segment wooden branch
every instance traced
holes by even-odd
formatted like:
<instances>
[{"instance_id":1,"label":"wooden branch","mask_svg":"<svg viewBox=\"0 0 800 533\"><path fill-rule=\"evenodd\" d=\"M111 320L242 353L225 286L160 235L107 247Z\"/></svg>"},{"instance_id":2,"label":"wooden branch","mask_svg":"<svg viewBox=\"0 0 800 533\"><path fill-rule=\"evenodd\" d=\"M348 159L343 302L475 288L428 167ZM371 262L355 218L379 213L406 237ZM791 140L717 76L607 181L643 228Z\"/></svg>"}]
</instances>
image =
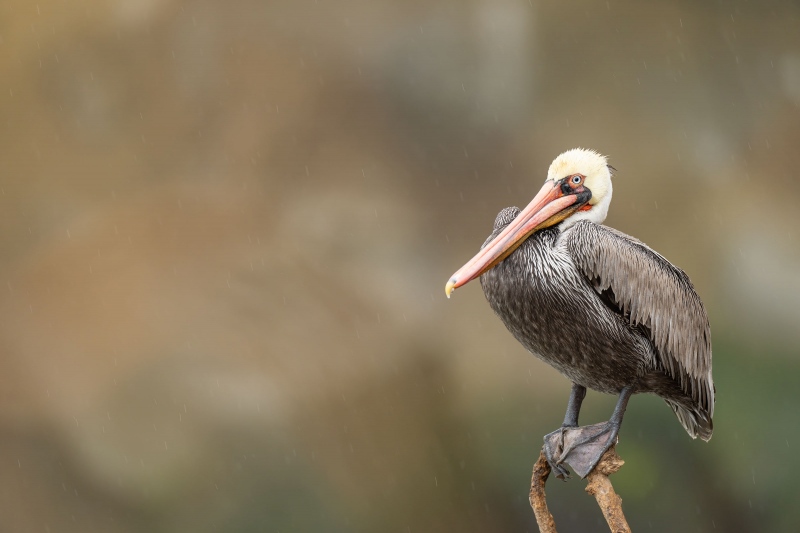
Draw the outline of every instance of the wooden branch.
<instances>
[{"instance_id":1,"label":"wooden branch","mask_svg":"<svg viewBox=\"0 0 800 533\"><path fill-rule=\"evenodd\" d=\"M553 517L547 506L544 487L551 470L543 449L543 447L540 455L534 466L529 497L529 500L532 507L541 533L557 533Z\"/></svg>"},{"instance_id":2,"label":"wooden branch","mask_svg":"<svg viewBox=\"0 0 800 533\"><path fill-rule=\"evenodd\" d=\"M615 445L605 452L598 465L587 475L588 484L585 490L595 498L603 514L612 533L632 533L624 516L621 505L623 501L615 492L608 476L617 472L622 466L624 462L615 451ZM529 500L541 533L557 533L554 520L547 506L544 487L551 470L542 448L540 455L533 468Z\"/></svg>"},{"instance_id":3,"label":"wooden branch","mask_svg":"<svg viewBox=\"0 0 800 533\"><path fill-rule=\"evenodd\" d=\"M615 450L615 445L605 452L598 465L587 475L588 483L585 490L595 498L610 528L613 533L632 533L622 510L622 499L616 493L608 477L618 471L624 463Z\"/></svg>"}]
</instances>

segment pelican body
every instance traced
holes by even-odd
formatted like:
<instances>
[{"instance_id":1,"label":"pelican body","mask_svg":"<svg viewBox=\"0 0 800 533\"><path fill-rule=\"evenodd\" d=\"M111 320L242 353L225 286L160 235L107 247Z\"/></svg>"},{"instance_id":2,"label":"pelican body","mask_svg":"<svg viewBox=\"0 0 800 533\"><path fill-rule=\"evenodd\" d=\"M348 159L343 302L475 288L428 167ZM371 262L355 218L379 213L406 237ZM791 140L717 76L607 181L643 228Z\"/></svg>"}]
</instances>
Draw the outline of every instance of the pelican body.
<instances>
[{"instance_id":1,"label":"pelican body","mask_svg":"<svg viewBox=\"0 0 800 533\"><path fill-rule=\"evenodd\" d=\"M551 166L545 184L526 209L506 208L497 215L493 231L477 255L452 276L446 287L447 295L478 276L488 302L507 328L528 351L549 364L574 383L563 427L545 437L545 453L560 478L569 474L561 463L570 464L583 478L616 440L628 400L633 393L654 393L666 400L690 436L709 440L713 430L714 387L711 372L711 340L707 314L687 275L645 244L632 237L603 225L612 195L611 170L605 157L589 150L575 149L560 155ZM620 396L610 421L580 429L577 418L587 388Z\"/></svg>"}]
</instances>

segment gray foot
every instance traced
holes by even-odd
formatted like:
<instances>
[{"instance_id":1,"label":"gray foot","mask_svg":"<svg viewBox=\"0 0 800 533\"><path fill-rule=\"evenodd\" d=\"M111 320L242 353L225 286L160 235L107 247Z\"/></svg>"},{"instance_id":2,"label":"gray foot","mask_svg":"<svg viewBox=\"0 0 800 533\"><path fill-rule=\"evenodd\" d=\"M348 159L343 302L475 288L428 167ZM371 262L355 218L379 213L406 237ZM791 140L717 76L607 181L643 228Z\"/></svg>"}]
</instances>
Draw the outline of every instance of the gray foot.
<instances>
[{"instance_id":1,"label":"gray foot","mask_svg":"<svg viewBox=\"0 0 800 533\"><path fill-rule=\"evenodd\" d=\"M606 422L582 427L563 427L545 436L544 441L545 455L557 478L565 480L569 477L569 472L564 465L565 462L583 479L589 474L609 448L616 443L619 429L619 425L611 422Z\"/></svg>"}]
</instances>

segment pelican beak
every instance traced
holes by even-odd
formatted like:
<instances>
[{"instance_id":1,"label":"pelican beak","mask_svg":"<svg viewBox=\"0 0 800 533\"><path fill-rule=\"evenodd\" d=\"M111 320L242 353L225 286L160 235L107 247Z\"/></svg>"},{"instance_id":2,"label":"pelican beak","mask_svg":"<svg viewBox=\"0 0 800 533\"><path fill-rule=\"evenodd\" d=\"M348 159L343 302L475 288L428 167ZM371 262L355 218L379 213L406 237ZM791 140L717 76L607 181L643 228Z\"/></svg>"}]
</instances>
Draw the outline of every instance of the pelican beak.
<instances>
[{"instance_id":1,"label":"pelican beak","mask_svg":"<svg viewBox=\"0 0 800 533\"><path fill-rule=\"evenodd\" d=\"M447 283L445 289L448 299L452 291L478 277L498 264L510 254L532 234L537 231L561 222L579 208L578 197L574 194L564 194L559 182L548 180L530 203L502 230L500 234L487 244L470 260L453 275Z\"/></svg>"}]
</instances>

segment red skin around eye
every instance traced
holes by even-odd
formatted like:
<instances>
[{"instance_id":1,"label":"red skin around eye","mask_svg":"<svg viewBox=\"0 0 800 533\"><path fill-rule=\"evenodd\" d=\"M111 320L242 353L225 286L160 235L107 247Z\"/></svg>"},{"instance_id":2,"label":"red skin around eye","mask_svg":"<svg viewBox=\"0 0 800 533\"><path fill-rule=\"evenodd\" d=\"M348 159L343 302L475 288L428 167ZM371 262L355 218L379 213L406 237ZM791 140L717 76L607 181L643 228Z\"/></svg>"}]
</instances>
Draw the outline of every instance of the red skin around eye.
<instances>
[{"instance_id":1,"label":"red skin around eye","mask_svg":"<svg viewBox=\"0 0 800 533\"><path fill-rule=\"evenodd\" d=\"M571 177L568 182L570 187L574 190L578 189L578 188L582 187L584 179L584 176L580 175L576 175L581 178L580 182L576 184L572 180L575 176Z\"/></svg>"}]
</instances>

